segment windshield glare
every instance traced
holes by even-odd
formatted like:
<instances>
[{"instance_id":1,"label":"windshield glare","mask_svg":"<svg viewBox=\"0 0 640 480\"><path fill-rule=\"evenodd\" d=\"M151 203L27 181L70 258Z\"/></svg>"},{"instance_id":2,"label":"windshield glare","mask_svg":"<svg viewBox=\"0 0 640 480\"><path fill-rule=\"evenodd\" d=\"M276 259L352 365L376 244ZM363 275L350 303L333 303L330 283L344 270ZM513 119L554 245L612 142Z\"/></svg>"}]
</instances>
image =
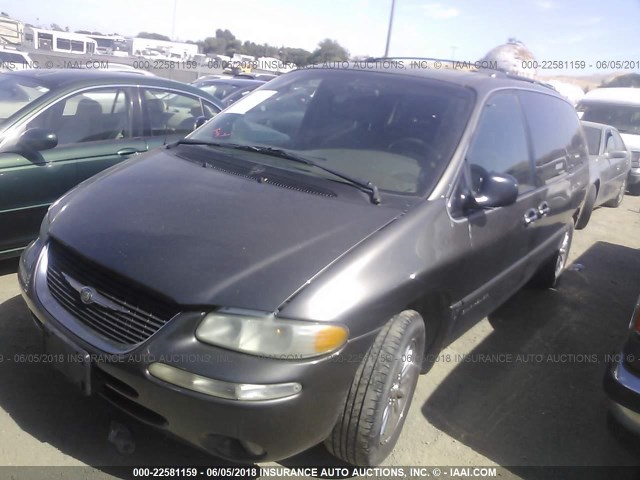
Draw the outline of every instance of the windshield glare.
<instances>
[{"instance_id":1,"label":"windshield glare","mask_svg":"<svg viewBox=\"0 0 640 480\"><path fill-rule=\"evenodd\" d=\"M578 112L583 112L581 119L588 121L614 126L619 132L623 133L640 134L640 106L626 105L621 105L602 103L582 103L578 108Z\"/></svg>"},{"instance_id":2,"label":"windshield glare","mask_svg":"<svg viewBox=\"0 0 640 480\"><path fill-rule=\"evenodd\" d=\"M257 145L290 150L326 167L376 184L380 189L395 193L423 194L432 188L446 166L461 136L473 104L473 94L465 88L425 79L381 73L346 70L307 70L282 76L238 101L189 137L193 140L246 145ZM310 169L310 174L323 175L320 171Z\"/></svg>"},{"instance_id":3,"label":"windshield glare","mask_svg":"<svg viewBox=\"0 0 640 480\"><path fill-rule=\"evenodd\" d=\"M4 74L0 76L0 127L11 116L35 100L49 91L49 89L29 79L14 75Z\"/></svg>"}]
</instances>

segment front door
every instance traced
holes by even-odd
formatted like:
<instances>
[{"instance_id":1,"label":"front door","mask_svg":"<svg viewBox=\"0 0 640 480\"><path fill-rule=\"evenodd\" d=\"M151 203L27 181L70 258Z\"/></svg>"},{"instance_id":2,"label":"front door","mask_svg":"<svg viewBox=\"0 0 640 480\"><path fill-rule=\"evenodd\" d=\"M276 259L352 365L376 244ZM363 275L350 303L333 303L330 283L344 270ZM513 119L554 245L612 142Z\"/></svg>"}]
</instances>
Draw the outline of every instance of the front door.
<instances>
[{"instance_id":1,"label":"front door","mask_svg":"<svg viewBox=\"0 0 640 480\"><path fill-rule=\"evenodd\" d=\"M38 113L27 124L20 127L16 134L31 128L42 128L57 134L59 145L50 150L26 153L14 146L7 146L4 153L0 153L0 253L22 248L37 235L41 221L49 205L81 181L147 148L143 138L133 136L131 95L127 88L110 87L87 90L56 101Z\"/></svg>"},{"instance_id":2,"label":"front door","mask_svg":"<svg viewBox=\"0 0 640 480\"><path fill-rule=\"evenodd\" d=\"M460 263L460 271L468 290L457 309L463 318L481 319L512 295L523 284L527 255L532 233L531 227L539 200L536 194L525 126L521 109L517 96L510 92L501 92L490 97L485 104L466 157L466 164L461 177L462 190L466 190L475 196L481 195L483 178L490 172L511 174L519 183L519 196L513 205L489 209L474 208L452 212L457 221L467 225L471 247Z\"/></svg>"}]
</instances>

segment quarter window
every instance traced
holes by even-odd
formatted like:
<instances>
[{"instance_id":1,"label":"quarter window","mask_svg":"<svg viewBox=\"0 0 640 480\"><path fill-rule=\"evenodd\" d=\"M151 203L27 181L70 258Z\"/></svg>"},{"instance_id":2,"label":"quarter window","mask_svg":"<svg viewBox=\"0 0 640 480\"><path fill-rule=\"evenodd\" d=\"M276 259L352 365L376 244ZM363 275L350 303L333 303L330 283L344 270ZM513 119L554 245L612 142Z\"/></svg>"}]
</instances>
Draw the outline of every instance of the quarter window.
<instances>
[{"instance_id":1,"label":"quarter window","mask_svg":"<svg viewBox=\"0 0 640 480\"><path fill-rule=\"evenodd\" d=\"M546 184L585 162L587 157L586 147L581 132L579 120L574 108L570 104L559 98L542 93L527 91L519 94L531 134L536 176L540 184Z\"/></svg>"},{"instance_id":2,"label":"quarter window","mask_svg":"<svg viewBox=\"0 0 640 480\"><path fill-rule=\"evenodd\" d=\"M520 193L534 188L525 127L521 110L517 97L512 93L501 93L491 97L484 106L475 135L466 157L471 169L472 183L472 189L475 194L480 193L483 176L492 172L512 175L518 181Z\"/></svg>"},{"instance_id":3,"label":"quarter window","mask_svg":"<svg viewBox=\"0 0 640 480\"><path fill-rule=\"evenodd\" d=\"M192 131L196 120L200 116L210 117L212 112L210 108L203 109L200 99L186 94L156 89L148 89L144 91L144 108L151 135L156 136L176 134L186 135Z\"/></svg>"}]
</instances>

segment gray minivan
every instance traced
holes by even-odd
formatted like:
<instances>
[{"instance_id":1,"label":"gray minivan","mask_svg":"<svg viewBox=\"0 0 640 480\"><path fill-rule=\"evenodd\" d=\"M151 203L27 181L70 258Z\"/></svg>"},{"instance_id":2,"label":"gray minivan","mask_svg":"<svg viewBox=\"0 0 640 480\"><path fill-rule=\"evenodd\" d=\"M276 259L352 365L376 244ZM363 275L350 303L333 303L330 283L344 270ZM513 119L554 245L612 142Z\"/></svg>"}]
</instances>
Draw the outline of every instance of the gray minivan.
<instances>
[{"instance_id":1,"label":"gray minivan","mask_svg":"<svg viewBox=\"0 0 640 480\"><path fill-rule=\"evenodd\" d=\"M498 72L389 68L389 61L366 68L310 68L283 75L252 92L181 141L120 164L80 185L50 208L38 238L21 256L19 279L23 295L49 350L68 360L54 365L86 394L99 395L137 419L171 433L212 454L236 461L253 462L286 458L324 441L330 453L354 465L380 464L397 444L420 373L426 373L457 323L482 319L528 282L554 287L566 264L575 222L584 202L589 176L587 149L574 108L549 87Z\"/></svg>"}]
</instances>

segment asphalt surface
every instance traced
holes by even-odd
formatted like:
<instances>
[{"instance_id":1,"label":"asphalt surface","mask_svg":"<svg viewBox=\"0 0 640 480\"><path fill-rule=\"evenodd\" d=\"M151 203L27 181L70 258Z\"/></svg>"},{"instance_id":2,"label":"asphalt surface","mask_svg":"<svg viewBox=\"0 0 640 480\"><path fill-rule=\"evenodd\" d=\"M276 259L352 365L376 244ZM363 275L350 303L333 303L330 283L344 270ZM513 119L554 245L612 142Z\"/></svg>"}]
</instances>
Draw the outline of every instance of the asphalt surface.
<instances>
[{"instance_id":1,"label":"asphalt surface","mask_svg":"<svg viewBox=\"0 0 640 480\"><path fill-rule=\"evenodd\" d=\"M623 342L633 307L640 292L640 197L626 197L618 209L602 208L595 211L588 227L574 236L569 266L557 290L540 291L524 289L488 318L459 332L459 338L445 349L432 371L420 379L402 436L385 465L464 466L505 466L500 478L564 478L578 469L561 470L557 477L542 469L531 469L526 466L640 466L640 447L628 438L615 436L607 426L607 400L601 386L607 355L616 353ZM39 335L19 294L16 276L17 261L0 261L0 466L94 466L91 470L82 470L81 478L128 478L121 471L111 470L112 466L218 464L222 462L130 421L136 441L135 453L121 456L107 439L114 413L99 399L81 397L51 366L25 361L23 354L42 352ZM319 446L279 464L290 467L308 465L339 465ZM593 478L612 478L604 468L588 468L578 472L591 472ZM71 470L42 470L45 476L68 477ZM15 478L34 478L33 471L18 470ZM617 478L637 478L630 469Z\"/></svg>"}]
</instances>

